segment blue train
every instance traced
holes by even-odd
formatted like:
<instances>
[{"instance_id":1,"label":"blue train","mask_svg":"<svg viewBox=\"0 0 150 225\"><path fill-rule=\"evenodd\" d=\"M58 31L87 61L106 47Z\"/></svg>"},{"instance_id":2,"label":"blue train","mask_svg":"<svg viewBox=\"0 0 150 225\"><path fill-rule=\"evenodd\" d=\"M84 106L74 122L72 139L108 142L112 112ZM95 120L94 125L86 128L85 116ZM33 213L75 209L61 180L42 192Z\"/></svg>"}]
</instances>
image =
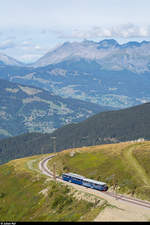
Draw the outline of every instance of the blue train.
<instances>
[{"instance_id":1,"label":"blue train","mask_svg":"<svg viewBox=\"0 0 150 225\"><path fill-rule=\"evenodd\" d=\"M106 183L98 181L91 179L89 179L83 176L73 173L63 173L62 175L62 179L65 181L71 182L76 184L81 185L86 187L95 189L101 191L107 191L108 189L108 185L107 187Z\"/></svg>"}]
</instances>

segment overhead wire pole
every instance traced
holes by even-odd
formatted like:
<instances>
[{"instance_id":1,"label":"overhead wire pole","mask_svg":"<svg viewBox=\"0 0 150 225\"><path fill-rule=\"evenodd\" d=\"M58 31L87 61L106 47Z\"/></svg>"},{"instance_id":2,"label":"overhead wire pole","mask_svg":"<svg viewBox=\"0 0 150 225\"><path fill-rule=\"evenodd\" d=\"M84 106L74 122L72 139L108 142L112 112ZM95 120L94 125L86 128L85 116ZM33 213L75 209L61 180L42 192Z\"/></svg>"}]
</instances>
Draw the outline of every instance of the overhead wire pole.
<instances>
[{"instance_id":1,"label":"overhead wire pole","mask_svg":"<svg viewBox=\"0 0 150 225\"><path fill-rule=\"evenodd\" d=\"M115 181L115 188L116 200L117 198L117 189L118 183L117 176L116 174Z\"/></svg>"},{"instance_id":2,"label":"overhead wire pole","mask_svg":"<svg viewBox=\"0 0 150 225\"><path fill-rule=\"evenodd\" d=\"M116 176L117 175L113 174L113 188L114 196L117 200L117 181Z\"/></svg>"},{"instance_id":3,"label":"overhead wire pole","mask_svg":"<svg viewBox=\"0 0 150 225\"><path fill-rule=\"evenodd\" d=\"M113 174L112 177L113 181L112 179L113 183L113 193L115 197L115 174Z\"/></svg>"},{"instance_id":4,"label":"overhead wire pole","mask_svg":"<svg viewBox=\"0 0 150 225\"><path fill-rule=\"evenodd\" d=\"M53 151L55 155L56 153L56 137L51 137L52 140L53 138ZM56 180L56 164L54 161L53 166L53 178L55 182Z\"/></svg>"}]
</instances>

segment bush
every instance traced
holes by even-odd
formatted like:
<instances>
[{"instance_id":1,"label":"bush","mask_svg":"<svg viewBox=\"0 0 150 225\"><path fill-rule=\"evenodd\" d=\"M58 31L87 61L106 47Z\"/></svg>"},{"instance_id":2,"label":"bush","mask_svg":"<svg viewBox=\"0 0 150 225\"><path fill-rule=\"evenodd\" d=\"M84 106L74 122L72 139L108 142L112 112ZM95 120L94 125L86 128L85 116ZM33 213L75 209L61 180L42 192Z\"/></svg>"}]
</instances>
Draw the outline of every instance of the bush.
<instances>
[{"instance_id":1,"label":"bush","mask_svg":"<svg viewBox=\"0 0 150 225\"><path fill-rule=\"evenodd\" d=\"M0 198L6 197L4 196L7 195L3 192L0 193Z\"/></svg>"},{"instance_id":2,"label":"bush","mask_svg":"<svg viewBox=\"0 0 150 225\"><path fill-rule=\"evenodd\" d=\"M67 198L63 195L60 195L56 196L56 197L53 202L52 207L52 209L56 208L60 205L63 205L66 199ZM59 206L59 208L60 208L60 207Z\"/></svg>"}]
</instances>

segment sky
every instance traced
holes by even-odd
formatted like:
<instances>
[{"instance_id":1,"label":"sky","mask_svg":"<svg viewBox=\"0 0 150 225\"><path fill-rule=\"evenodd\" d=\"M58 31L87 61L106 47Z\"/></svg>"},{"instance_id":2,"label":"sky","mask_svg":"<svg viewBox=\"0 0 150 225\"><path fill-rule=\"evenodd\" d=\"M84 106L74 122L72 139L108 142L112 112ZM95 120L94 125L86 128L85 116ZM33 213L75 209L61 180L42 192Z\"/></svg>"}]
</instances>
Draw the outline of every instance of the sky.
<instances>
[{"instance_id":1,"label":"sky","mask_svg":"<svg viewBox=\"0 0 150 225\"><path fill-rule=\"evenodd\" d=\"M83 41L84 39L96 41L100 41L107 38L108 39L112 38L116 40L120 43L125 43L129 41L138 41L140 42L144 40L150 41L150 0L0 0L0 53L8 55L20 61L27 63L34 62L48 52L67 41L73 42L74 41Z\"/></svg>"}]
</instances>

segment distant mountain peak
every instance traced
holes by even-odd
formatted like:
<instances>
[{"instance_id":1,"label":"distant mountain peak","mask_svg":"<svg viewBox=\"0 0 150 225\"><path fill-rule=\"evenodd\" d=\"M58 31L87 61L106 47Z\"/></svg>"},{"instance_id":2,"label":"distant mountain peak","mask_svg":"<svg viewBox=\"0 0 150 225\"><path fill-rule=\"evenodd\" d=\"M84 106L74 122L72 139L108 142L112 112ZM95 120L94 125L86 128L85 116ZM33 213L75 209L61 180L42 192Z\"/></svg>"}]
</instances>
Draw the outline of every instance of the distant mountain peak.
<instances>
[{"instance_id":1,"label":"distant mountain peak","mask_svg":"<svg viewBox=\"0 0 150 225\"><path fill-rule=\"evenodd\" d=\"M90 40L84 39L82 42L82 44L87 44L85 45L93 44L97 44L95 42Z\"/></svg>"},{"instance_id":2,"label":"distant mountain peak","mask_svg":"<svg viewBox=\"0 0 150 225\"><path fill-rule=\"evenodd\" d=\"M149 58L150 56L150 42L146 41L139 42L131 41L126 43L120 44L114 39L105 39L98 42L85 39L81 42L66 42L43 56L30 66L37 67L42 67L63 62L67 60L72 60L76 61L80 58L88 60L94 60L104 69L113 70L122 70L126 69L132 71L132 72L143 73L150 70L149 66L150 62ZM133 52L136 51L136 54Z\"/></svg>"},{"instance_id":3,"label":"distant mountain peak","mask_svg":"<svg viewBox=\"0 0 150 225\"><path fill-rule=\"evenodd\" d=\"M150 41L145 41L145 40L140 43L142 44L150 44Z\"/></svg>"},{"instance_id":4,"label":"distant mountain peak","mask_svg":"<svg viewBox=\"0 0 150 225\"><path fill-rule=\"evenodd\" d=\"M132 42L128 42L126 43L121 45L121 48L134 47L140 47L141 45L141 43L134 41L130 41Z\"/></svg>"},{"instance_id":5,"label":"distant mountain peak","mask_svg":"<svg viewBox=\"0 0 150 225\"><path fill-rule=\"evenodd\" d=\"M98 43L99 45L98 49L99 48L108 48L114 46L114 47L119 46L118 42L116 40L112 39L105 39L103 40Z\"/></svg>"},{"instance_id":6,"label":"distant mountain peak","mask_svg":"<svg viewBox=\"0 0 150 225\"><path fill-rule=\"evenodd\" d=\"M121 48L135 47L140 47L144 44L149 44L150 42L148 41L136 42L138 41L132 41L125 43L121 45L120 44Z\"/></svg>"}]
</instances>

